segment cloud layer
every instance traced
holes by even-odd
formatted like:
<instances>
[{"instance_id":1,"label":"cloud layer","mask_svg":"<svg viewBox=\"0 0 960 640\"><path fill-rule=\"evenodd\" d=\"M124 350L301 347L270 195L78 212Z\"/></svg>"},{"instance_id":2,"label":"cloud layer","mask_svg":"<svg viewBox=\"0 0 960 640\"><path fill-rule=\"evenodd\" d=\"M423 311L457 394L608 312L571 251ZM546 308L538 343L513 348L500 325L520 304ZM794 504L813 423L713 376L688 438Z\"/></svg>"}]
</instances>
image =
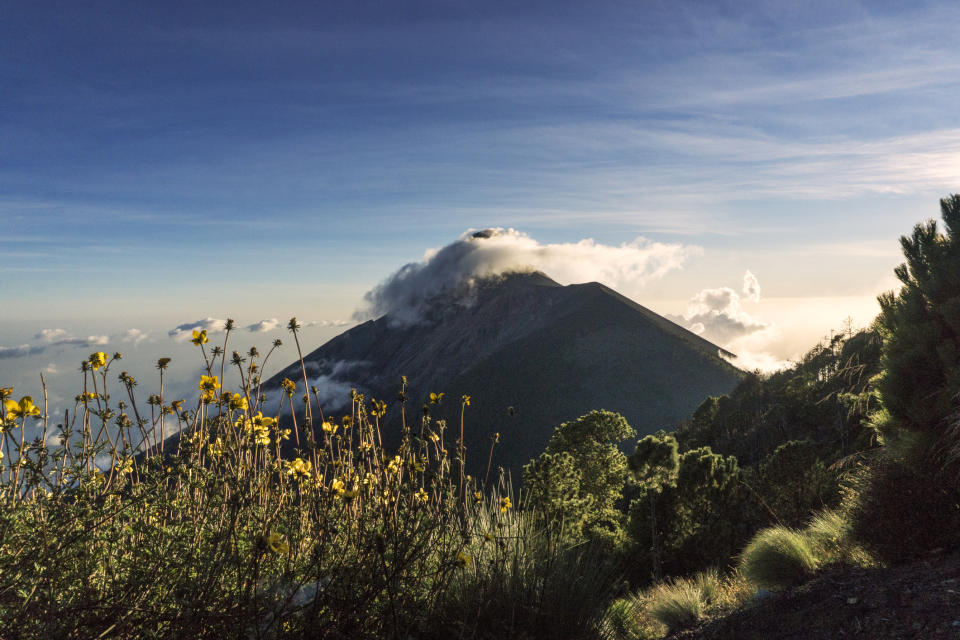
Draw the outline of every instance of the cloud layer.
<instances>
[{"instance_id":1,"label":"cloud layer","mask_svg":"<svg viewBox=\"0 0 960 640\"><path fill-rule=\"evenodd\" d=\"M192 322L189 322L179 325L167 333L173 339L181 341L191 338L193 330L205 330L211 333L225 330L225 320L209 317Z\"/></svg>"},{"instance_id":2,"label":"cloud layer","mask_svg":"<svg viewBox=\"0 0 960 640\"><path fill-rule=\"evenodd\" d=\"M105 346L109 341L109 337L105 335L82 337L76 337L60 327L53 329L43 329L33 337L34 342L12 347L0 346L0 359L23 357L41 354L54 347L68 347L89 348Z\"/></svg>"},{"instance_id":3,"label":"cloud layer","mask_svg":"<svg viewBox=\"0 0 960 640\"><path fill-rule=\"evenodd\" d=\"M149 338L149 334L136 328L131 328L123 335L122 340L125 342L131 342L136 345Z\"/></svg>"},{"instance_id":4,"label":"cloud layer","mask_svg":"<svg viewBox=\"0 0 960 640\"><path fill-rule=\"evenodd\" d=\"M272 331L277 328L281 322L276 318L271 318L269 319L265 319L247 326L246 329L251 332L258 332L256 333Z\"/></svg>"},{"instance_id":5,"label":"cloud layer","mask_svg":"<svg viewBox=\"0 0 960 640\"><path fill-rule=\"evenodd\" d=\"M355 313L354 320L364 320L389 314L393 320L402 324L416 323L422 316L423 309L439 296L447 300L465 300L477 280L512 272L541 271L562 284L598 281L614 288L635 288L678 268L692 255L700 253L699 247L650 242L641 237L618 246L600 244L589 238L575 243L542 244L524 233L511 229L496 228L479 231L469 230L456 241L442 248L427 251L422 261L405 265L365 295L365 305Z\"/></svg>"}]
</instances>

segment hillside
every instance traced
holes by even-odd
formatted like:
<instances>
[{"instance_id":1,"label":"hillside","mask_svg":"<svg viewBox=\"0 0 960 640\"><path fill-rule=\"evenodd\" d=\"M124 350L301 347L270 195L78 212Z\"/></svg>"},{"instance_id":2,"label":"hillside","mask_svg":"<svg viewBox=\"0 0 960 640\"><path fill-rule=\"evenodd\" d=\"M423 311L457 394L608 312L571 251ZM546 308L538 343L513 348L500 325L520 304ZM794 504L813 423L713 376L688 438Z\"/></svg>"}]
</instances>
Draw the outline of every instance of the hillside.
<instances>
[{"instance_id":1,"label":"hillside","mask_svg":"<svg viewBox=\"0 0 960 640\"><path fill-rule=\"evenodd\" d=\"M833 568L806 584L784 593L758 600L726 616L670 636L673 640L769 639L848 638L917 640L960 637L960 551L948 554L934 553L914 563L879 569Z\"/></svg>"}]
</instances>

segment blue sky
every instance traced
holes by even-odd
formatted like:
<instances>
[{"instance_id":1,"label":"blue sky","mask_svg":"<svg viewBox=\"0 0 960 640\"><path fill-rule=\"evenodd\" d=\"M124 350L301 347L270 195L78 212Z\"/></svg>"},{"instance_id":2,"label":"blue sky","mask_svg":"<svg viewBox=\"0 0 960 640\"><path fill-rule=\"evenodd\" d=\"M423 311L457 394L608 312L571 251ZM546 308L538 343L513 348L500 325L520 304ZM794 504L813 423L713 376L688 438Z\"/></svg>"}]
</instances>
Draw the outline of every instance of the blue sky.
<instances>
[{"instance_id":1,"label":"blue sky","mask_svg":"<svg viewBox=\"0 0 960 640\"><path fill-rule=\"evenodd\" d=\"M653 281L615 283L640 302L662 313L683 314L698 291L739 287L746 270L756 275L765 296L739 309L777 329L739 347L779 359L791 358L850 315L860 324L868 323L876 293L893 286L892 269L899 261L897 238L920 220L938 215L937 199L956 190L960 171L960 55L954 34L960 11L956 3L609 2L356 2L216 3L6 3L0 17L0 348L43 344L39 331L61 329L71 338L107 335L110 349L137 348L143 361L184 346L170 340L169 329L197 319L235 317L240 325L295 315L320 323L348 319L367 291L401 265L454 241L468 228L511 227L548 246L588 239L614 247L637 239L694 247L682 266ZM86 355L82 346L62 344L32 355L0 358L0 383L14 384L49 365L58 370ZM314 347L341 328L316 324L308 337ZM131 327L149 335L138 342L122 340ZM262 341L284 334L279 331L247 335Z\"/></svg>"}]
</instances>

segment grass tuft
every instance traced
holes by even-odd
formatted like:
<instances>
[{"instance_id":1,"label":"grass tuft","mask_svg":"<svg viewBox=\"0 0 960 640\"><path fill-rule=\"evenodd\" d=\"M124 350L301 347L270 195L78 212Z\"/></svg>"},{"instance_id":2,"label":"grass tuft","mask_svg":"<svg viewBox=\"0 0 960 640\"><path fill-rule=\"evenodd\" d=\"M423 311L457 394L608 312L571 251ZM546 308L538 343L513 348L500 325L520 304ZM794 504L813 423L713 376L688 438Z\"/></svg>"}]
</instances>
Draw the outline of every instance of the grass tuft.
<instances>
[{"instance_id":1,"label":"grass tuft","mask_svg":"<svg viewBox=\"0 0 960 640\"><path fill-rule=\"evenodd\" d=\"M759 531L741 554L740 568L745 576L759 587L772 590L782 590L802 582L812 576L819 566L819 562L807 538L803 533L784 527L777 526Z\"/></svg>"},{"instance_id":2,"label":"grass tuft","mask_svg":"<svg viewBox=\"0 0 960 640\"><path fill-rule=\"evenodd\" d=\"M693 582L686 580L679 580L659 585L652 590L647 610L648 615L666 627L671 632L692 626L700 619L706 609L703 595Z\"/></svg>"}]
</instances>

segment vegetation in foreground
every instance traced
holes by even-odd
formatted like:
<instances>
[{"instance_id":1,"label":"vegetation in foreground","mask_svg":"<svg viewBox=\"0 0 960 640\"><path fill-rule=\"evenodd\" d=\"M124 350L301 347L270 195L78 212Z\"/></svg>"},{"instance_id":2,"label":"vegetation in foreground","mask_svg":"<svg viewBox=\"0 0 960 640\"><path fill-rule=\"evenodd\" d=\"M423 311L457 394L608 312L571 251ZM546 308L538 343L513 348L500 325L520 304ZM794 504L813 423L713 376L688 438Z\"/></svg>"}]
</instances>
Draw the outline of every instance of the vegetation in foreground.
<instances>
[{"instance_id":1,"label":"vegetation in foreground","mask_svg":"<svg viewBox=\"0 0 960 640\"><path fill-rule=\"evenodd\" d=\"M2 512L0 516L0 637L71 637L138 638L205 637L514 637L552 631L558 637L588 636L599 627L614 579L607 559L591 556L588 548L565 548L503 482L486 491L462 475L462 444L451 436L444 419L431 416L439 409L437 393L414 423L403 423L403 446L388 453L380 444L384 402L354 395L350 415L325 417L319 404L304 404L296 411L297 382L285 379L283 411L290 411L291 429L281 427L280 415L264 416L257 371L261 364L255 351L223 361L224 346L207 354L205 332L193 336L206 364L197 406L190 410L162 395L165 358L158 362L161 392L151 397L145 414L132 391L137 383L124 372L118 376L128 402L113 402L110 381L120 354L93 353L83 364L84 384L70 423L55 426L61 446L48 447L47 418L28 396L13 401L12 388L3 389ZM30 443L23 438L27 420L43 420L43 435ZM236 392L225 391L221 383L229 365L235 372ZM163 436L179 430L183 437L173 441ZM463 397L459 409L466 411L471 399Z\"/></svg>"},{"instance_id":2,"label":"vegetation in foreground","mask_svg":"<svg viewBox=\"0 0 960 640\"><path fill-rule=\"evenodd\" d=\"M381 446L385 402L354 394L349 416L325 417L315 391L297 393L298 382L284 380L281 414L264 416L256 350L232 356L236 393L224 390L226 341L207 355L205 332L193 336L207 367L195 409L163 397L164 358L159 361L160 391L141 412L130 376L118 375L128 401L111 402L108 373L121 356L96 353L83 363L84 386L70 421L51 429L61 446L48 447L48 419L31 398L3 388L0 532L0 635L22 637L463 637L561 637L654 638L730 612L763 591L783 591L835 568L892 565L960 545L960 430L957 418L960 364L960 195L941 201L946 236L930 221L901 240L907 262L895 271L904 287L881 298L882 315L868 332L847 330L815 348L791 369L769 376L750 375L728 396L708 399L677 432L647 435L627 457L618 446L635 432L620 415L598 410L558 427L545 452L524 468L524 495L515 495L507 481L485 488L464 475L463 435L449 434L438 393L430 394L416 420L407 420L404 380L400 389L402 445L393 452ZM24 436L27 420L42 420L43 436L29 443ZM471 402L466 395L459 402L460 420ZM165 434L182 433L173 451Z\"/></svg>"}]
</instances>

